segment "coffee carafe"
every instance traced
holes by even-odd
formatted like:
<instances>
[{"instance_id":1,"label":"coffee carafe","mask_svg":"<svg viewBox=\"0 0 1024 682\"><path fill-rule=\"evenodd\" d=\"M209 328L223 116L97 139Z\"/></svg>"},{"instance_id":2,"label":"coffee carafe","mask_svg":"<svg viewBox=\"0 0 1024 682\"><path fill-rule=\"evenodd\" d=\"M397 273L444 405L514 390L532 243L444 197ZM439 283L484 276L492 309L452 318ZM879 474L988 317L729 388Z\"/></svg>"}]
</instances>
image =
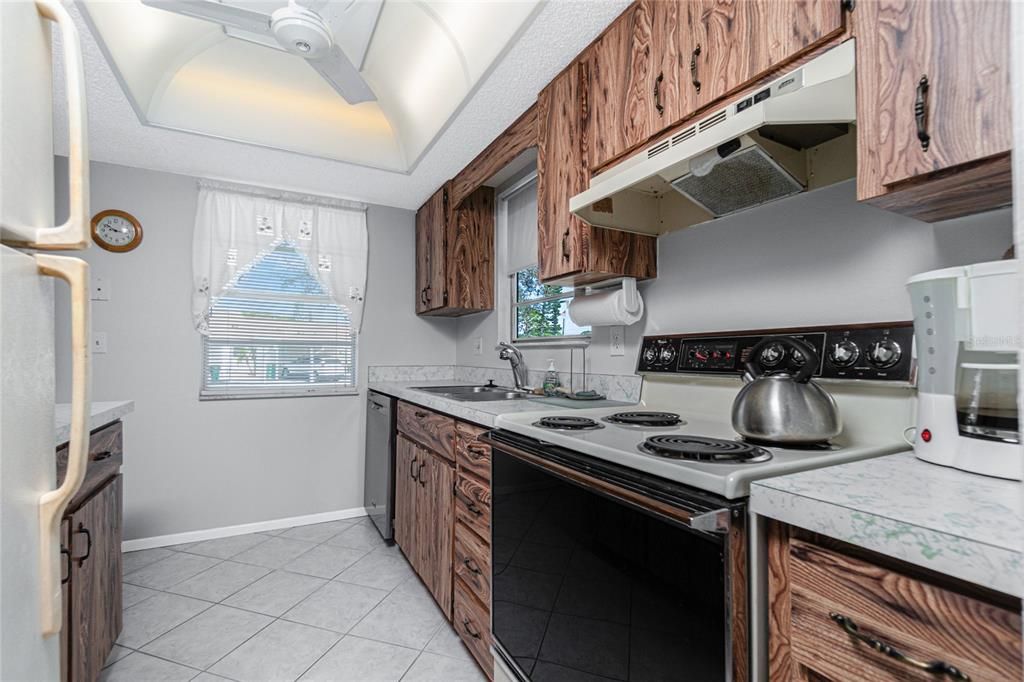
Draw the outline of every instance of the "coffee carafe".
<instances>
[{"instance_id":1,"label":"coffee carafe","mask_svg":"<svg viewBox=\"0 0 1024 682\"><path fill-rule=\"evenodd\" d=\"M912 277L908 282L914 316L915 341L918 361L918 416L914 453L923 460L991 476L1019 480L1024 479L1024 463L1019 444L1019 417L1017 404L1020 334L1018 323L1018 265L1014 259L932 271Z\"/></svg>"}]
</instances>

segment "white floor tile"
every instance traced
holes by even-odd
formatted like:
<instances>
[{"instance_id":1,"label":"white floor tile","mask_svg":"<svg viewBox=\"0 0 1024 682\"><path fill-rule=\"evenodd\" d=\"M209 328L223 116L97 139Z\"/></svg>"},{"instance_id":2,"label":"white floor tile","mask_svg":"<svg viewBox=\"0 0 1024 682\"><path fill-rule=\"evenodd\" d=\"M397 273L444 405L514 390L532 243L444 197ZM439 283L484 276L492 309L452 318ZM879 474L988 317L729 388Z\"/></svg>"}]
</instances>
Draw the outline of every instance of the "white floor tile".
<instances>
[{"instance_id":1,"label":"white floor tile","mask_svg":"<svg viewBox=\"0 0 1024 682\"><path fill-rule=\"evenodd\" d=\"M126 574L173 555L171 550L164 548L153 548L151 549L123 553L123 572Z\"/></svg>"},{"instance_id":2,"label":"white floor tile","mask_svg":"<svg viewBox=\"0 0 1024 682\"><path fill-rule=\"evenodd\" d=\"M362 558L338 575L335 579L341 581L387 590L396 588L414 575L412 568L406 560L402 557L379 551L374 551Z\"/></svg>"},{"instance_id":3,"label":"white floor tile","mask_svg":"<svg viewBox=\"0 0 1024 682\"><path fill-rule=\"evenodd\" d=\"M462 660L445 656L424 652L419 656L402 680L404 682L474 682L485 682L486 678L475 662Z\"/></svg>"},{"instance_id":4,"label":"white floor tile","mask_svg":"<svg viewBox=\"0 0 1024 682\"><path fill-rule=\"evenodd\" d=\"M157 591L147 588L126 583L122 583L122 609L127 608L136 604L156 594Z\"/></svg>"},{"instance_id":5,"label":"white floor tile","mask_svg":"<svg viewBox=\"0 0 1024 682\"><path fill-rule=\"evenodd\" d=\"M358 520L354 519L346 519L294 527L278 535L281 537L319 543L323 542L352 526Z\"/></svg>"},{"instance_id":6,"label":"white floor tile","mask_svg":"<svg viewBox=\"0 0 1024 682\"><path fill-rule=\"evenodd\" d=\"M393 592L376 607L349 632L354 635L417 649L425 647L440 626L445 622L439 609L434 605L433 601L414 596L399 594Z\"/></svg>"},{"instance_id":7,"label":"white floor tile","mask_svg":"<svg viewBox=\"0 0 1024 682\"><path fill-rule=\"evenodd\" d=\"M265 535L254 533L213 539L176 546L171 548L180 551L222 559L227 559L266 541L270 538Z\"/></svg>"},{"instance_id":8,"label":"white floor tile","mask_svg":"<svg viewBox=\"0 0 1024 682\"><path fill-rule=\"evenodd\" d=\"M415 650L351 636L347 636L340 641L301 678L304 682L398 682L416 658L419 652Z\"/></svg>"},{"instance_id":9,"label":"white floor tile","mask_svg":"<svg viewBox=\"0 0 1024 682\"><path fill-rule=\"evenodd\" d=\"M99 682L185 682L192 679L199 671L138 652L133 652L111 666L101 671L99 678Z\"/></svg>"},{"instance_id":10,"label":"white floor tile","mask_svg":"<svg viewBox=\"0 0 1024 682\"><path fill-rule=\"evenodd\" d=\"M338 634L309 626L278 620L250 639L212 667L209 671L237 680L256 681L296 680L340 638Z\"/></svg>"},{"instance_id":11,"label":"white floor tile","mask_svg":"<svg viewBox=\"0 0 1024 682\"><path fill-rule=\"evenodd\" d=\"M306 552L283 566L284 570L305 574L327 579L333 578L367 554L367 550L321 544Z\"/></svg>"},{"instance_id":12,"label":"white floor tile","mask_svg":"<svg viewBox=\"0 0 1024 682\"><path fill-rule=\"evenodd\" d=\"M124 576L124 582L154 589L163 590L187 579L219 563L219 559L175 552L170 555L135 571L128 573Z\"/></svg>"},{"instance_id":13,"label":"white floor tile","mask_svg":"<svg viewBox=\"0 0 1024 682\"><path fill-rule=\"evenodd\" d=\"M244 564L231 561L225 561L167 589L171 592L218 603L269 573L271 569L249 564Z\"/></svg>"},{"instance_id":14,"label":"white floor tile","mask_svg":"<svg viewBox=\"0 0 1024 682\"><path fill-rule=\"evenodd\" d=\"M272 537L266 541L234 556L233 561L263 566L269 568L280 568L304 553L316 547L316 543L296 540L279 537Z\"/></svg>"},{"instance_id":15,"label":"white floor tile","mask_svg":"<svg viewBox=\"0 0 1024 682\"><path fill-rule=\"evenodd\" d=\"M208 602L177 595L158 593L142 602L124 610L122 630L117 643L130 648L138 648L142 646L211 606Z\"/></svg>"},{"instance_id":16,"label":"white floor tile","mask_svg":"<svg viewBox=\"0 0 1024 682\"><path fill-rule=\"evenodd\" d=\"M325 580L308 576L280 571L275 571L236 593L224 601L224 604L273 616L280 616L327 582Z\"/></svg>"},{"instance_id":17,"label":"white floor tile","mask_svg":"<svg viewBox=\"0 0 1024 682\"><path fill-rule=\"evenodd\" d=\"M144 652L196 668L204 669L212 665L273 621L271 617L220 605L216 605L175 628L143 647Z\"/></svg>"},{"instance_id":18,"label":"white floor tile","mask_svg":"<svg viewBox=\"0 0 1024 682\"><path fill-rule=\"evenodd\" d=\"M331 582L326 584L287 612L283 617L288 620L335 631L341 633L347 632L388 595L386 591L344 583Z\"/></svg>"}]
</instances>

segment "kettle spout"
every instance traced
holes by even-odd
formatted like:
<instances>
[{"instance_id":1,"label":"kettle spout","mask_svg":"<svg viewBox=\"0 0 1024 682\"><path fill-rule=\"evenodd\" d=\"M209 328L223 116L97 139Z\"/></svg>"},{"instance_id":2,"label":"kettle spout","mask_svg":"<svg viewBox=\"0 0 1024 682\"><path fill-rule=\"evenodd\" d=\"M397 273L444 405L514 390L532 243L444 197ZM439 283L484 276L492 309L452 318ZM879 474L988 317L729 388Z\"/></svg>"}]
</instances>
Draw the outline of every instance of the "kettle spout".
<instances>
[{"instance_id":1,"label":"kettle spout","mask_svg":"<svg viewBox=\"0 0 1024 682\"><path fill-rule=\"evenodd\" d=\"M754 375L748 370L744 370L743 375L742 373L741 378L744 384L749 384L755 380Z\"/></svg>"}]
</instances>

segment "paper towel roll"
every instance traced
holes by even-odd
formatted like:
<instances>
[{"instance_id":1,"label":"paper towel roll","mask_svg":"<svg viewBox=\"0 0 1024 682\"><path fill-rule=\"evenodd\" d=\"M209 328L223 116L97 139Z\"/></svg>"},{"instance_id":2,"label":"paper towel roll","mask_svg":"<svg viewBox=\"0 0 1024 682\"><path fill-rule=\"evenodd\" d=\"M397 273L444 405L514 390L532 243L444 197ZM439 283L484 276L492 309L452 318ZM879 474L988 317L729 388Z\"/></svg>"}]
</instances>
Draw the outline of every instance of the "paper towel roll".
<instances>
[{"instance_id":1,"label":"paper towel roll","mask_svg":"<svg viewBox=\"0 0 1024 682\"><path fill-rule=\"evenodd\" d=\"M643 315L644 307L643 301L638 292L634 296L636 300L629 302L630 296L622 288L597 292L587 295L574 297L568 308L569 316L576 325L581 326L631 325L640 320Z\"/></svg>"}]
</instances>

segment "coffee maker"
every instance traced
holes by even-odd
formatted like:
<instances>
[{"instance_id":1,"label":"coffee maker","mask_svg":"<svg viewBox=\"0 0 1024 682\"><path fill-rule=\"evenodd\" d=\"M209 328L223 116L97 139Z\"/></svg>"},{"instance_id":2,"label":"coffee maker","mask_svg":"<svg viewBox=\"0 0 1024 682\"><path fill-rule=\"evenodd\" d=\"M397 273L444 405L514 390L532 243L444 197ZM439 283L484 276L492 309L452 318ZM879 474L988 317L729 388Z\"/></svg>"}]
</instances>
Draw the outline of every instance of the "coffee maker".
<instances>
[{"instance_id":1,"label":"coffee maker","mask_svg":"<svg viewBox=\"0 0 1024 682\"><path fill-rule=\"evenodd\" d=\"M1021 453L1017 400L1020 336L1019 324L1018 265L1014 259L931 271L913 277L906 283L911 296L918 363L918 417L914 452L922 460L981 474L1016 480L1024 479L1024 457Z\"/></svg>"}]
</instances>

